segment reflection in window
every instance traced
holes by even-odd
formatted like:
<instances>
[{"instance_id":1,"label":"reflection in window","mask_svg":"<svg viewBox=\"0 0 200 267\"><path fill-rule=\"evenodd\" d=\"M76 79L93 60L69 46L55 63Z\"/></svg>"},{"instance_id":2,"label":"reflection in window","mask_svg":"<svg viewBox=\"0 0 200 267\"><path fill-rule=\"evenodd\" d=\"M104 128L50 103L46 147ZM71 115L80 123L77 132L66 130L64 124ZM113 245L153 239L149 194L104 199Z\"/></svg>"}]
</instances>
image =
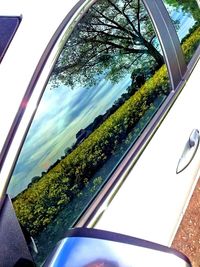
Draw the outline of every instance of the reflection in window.
<instances>
[{"instance_id":1,"label":"reflection in window","mask_svg":"<svg viewBox=\"0 0 200 267\"><path fill-rule=\"evenodd\" d=\"M39 253L33 256L37 262L42 262L48 253L63 236L67 229L72 226L109 178L124 156L137 139L167 96L170 90L169 81L160 46L147 13L141 1L110 0L98 1L89 9L78 23L64 46L60 55L55 65L36 114L17 162L8 191L13 200L15 210L21 224L34 237Z\"/></svg>"},{"instance_id":2,"label":"reflection in window","mask_svg":"<svg viewBox=\"0 0 200 267\"><path fill-rule=\"evenodd\" d=\"M170 16L172 19L178 34L178 36L181 42L183 51L187 62L190 60L197 48L200 42L200 10L196 0L185 1L177 0L164 0L164 3L168 11Z\"/></svg>"}]
</instances>

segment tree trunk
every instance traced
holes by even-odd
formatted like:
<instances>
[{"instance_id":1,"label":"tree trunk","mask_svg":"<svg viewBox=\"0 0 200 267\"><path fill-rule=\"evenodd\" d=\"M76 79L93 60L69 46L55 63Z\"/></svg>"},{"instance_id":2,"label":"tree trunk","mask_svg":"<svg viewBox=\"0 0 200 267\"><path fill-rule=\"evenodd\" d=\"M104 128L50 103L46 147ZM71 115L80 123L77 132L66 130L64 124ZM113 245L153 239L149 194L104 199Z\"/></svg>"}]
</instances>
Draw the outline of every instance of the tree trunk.
<instances>
[{"instance_id":1,"label":"tree trunk","mask_svg":"<svg viewBox=\"0 0 200 267\"><path fill-rule=\"evenodd\" d=\"M162 55L159 52L152 44L148 42L144 39L143 38L143 43L147 49L149 51L147 51L149 55L151 55L156 61L158 65L157 68L158 69L164 64L164 60Z\"/></svg>"},{"instance_id":2,"label":"tree trunk","mask_svg":"<svg viewBox=\"0 0 200 267\"><path fill-rule=\"evenodd\" d=\"M159 68L164 64L164 60L163 57L158 51L152 44L149 44L148 47L148 51L151 56L155 59L158 65L158 69Z\"/></svg>"}]
</instances>

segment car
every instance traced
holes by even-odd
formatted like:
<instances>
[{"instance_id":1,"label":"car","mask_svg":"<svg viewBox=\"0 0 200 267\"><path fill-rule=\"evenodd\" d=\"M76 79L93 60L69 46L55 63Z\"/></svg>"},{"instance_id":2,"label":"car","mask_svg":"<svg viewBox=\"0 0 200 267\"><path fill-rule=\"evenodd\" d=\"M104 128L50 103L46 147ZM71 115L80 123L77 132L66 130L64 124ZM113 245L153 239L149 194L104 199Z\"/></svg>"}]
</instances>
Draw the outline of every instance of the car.
<instances>
[{"instance_id":1,"label":"car","mask_svg":"<svg viewBox=\"0 0 200 267\"><path fill-rule=\"evenodd\" d=\"M0 238L3 245L0 257L5 266L12 266L21 258L33 260L37 267L43 264L58 242L65 237L66 230L73 227L85 227L111 231L165 245L170 247L179 226L199 176L200 159L199 142L199 91L198 86L200 66L199 60L200 22L199 1L193 0L184 3L179 0L78 0L62 0L47 2L17 0L14 4L9 0L1 4L0 19L0 32L1 36L0 51L1 114L0 123L1 134L0 145L0 168L1 172L0 187L1 212L0 219Z\"/></svg>"}]
</instances>

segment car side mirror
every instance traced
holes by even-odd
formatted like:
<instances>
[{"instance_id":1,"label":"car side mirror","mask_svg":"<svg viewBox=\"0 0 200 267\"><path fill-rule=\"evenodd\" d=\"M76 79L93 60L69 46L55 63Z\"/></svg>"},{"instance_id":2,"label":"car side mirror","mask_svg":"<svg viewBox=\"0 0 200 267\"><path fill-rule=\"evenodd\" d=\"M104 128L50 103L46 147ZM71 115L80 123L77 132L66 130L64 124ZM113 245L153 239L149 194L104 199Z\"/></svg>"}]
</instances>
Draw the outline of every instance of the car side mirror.
<instances>
[{"instance_id":1,"label":"car side mirror","mask_svg":"<svg viewBox=\"0 0 200 267\"><path fill-rule=\"evenodd\" d=\"M126 267L132 266L143 267L149 266L158 267L190 267L192 266L188 258L181 253L171 248L151 242L144 240L120 234L90 228L76 228L67 232L66 238L62 239L44 264L45 267L59 267L63 266L68 267Z\"/></svg>"}]
</instances>

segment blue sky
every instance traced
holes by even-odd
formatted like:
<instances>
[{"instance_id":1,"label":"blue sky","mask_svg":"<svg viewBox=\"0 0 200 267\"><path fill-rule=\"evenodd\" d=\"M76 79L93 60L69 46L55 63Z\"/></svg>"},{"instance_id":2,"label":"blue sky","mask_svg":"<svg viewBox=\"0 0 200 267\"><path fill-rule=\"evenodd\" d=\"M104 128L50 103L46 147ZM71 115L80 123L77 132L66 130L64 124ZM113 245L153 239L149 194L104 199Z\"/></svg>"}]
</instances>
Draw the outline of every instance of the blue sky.
<instances>
[{"instance_id":1,"label":"blue sky","mask_svg":"<svg viewBox=\"0 0 200 267\"><path fill-rule=\"evenodd\" d=\"M190 29L195 23L194 19L193 18L190 14L187 13L187 14L180 10L182 9L180 8L178 13L173 7L172 7L166 4L165 4L170 14L170 15L173 20L177 20L179 23L178 32L177 30L178 36L180 41L188 34Z\"/></svg>"}]
</instances>

